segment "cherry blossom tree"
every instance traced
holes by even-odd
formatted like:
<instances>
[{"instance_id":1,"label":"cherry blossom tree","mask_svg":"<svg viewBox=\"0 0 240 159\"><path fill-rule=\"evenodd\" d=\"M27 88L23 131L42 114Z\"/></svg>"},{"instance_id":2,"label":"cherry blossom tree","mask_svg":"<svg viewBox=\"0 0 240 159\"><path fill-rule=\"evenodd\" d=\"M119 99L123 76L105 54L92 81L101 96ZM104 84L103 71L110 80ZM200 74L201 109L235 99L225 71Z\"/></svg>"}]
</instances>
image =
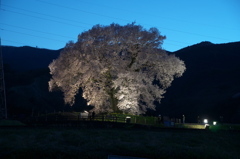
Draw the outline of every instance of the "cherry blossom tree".
<instances>
[{"instance_id":1,"label":"cherry blossom tree","mask_svg":"<svg viewBox=\"0 0 240 159\"><path fill-rule=\"evenodd\" d=\"M95 113L104 112L112 112L120 111L132 114L144 114L149 109L155 110L154 101L160 102L166 90L171 84L175 77L181 77L186 68L183 61L173 55L168 55L161 47L165 36L160 35L159 31L155 28L145 29L141 26L134 23L123 26L113 24L106 26L96 25L91 29L80 34L76 43L70 42L66 45L60 56L49 65L50 71L52 78L49 82L49 90L52 91L59 88L64 94L64 99L66 104L74 105L75 97L81 87L83 91L82 97L87 100L88 104L94 106Z\"/></svg>"}]
</instances>

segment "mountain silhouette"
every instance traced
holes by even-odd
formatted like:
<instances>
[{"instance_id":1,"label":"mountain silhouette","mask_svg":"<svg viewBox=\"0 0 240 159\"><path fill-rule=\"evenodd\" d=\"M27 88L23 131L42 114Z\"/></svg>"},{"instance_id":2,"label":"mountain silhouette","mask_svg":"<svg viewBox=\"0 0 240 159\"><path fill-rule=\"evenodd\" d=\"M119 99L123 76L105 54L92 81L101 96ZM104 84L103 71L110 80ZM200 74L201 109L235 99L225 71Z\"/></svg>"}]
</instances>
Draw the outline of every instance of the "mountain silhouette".
<instances>
[{"instance_id":1,"label":"mountain silhouette","mask_svg":"<svg viewBox=\"0 0 240 159\"><path fill-rule=\"evenodd\" d=\"M182 77L174 80L172 86L168 89L162 102L158 109L171 115L178 116L184 115L192 121L197 121L198 116L218 119L220 116L224 116L226 121L232 122L237 121L239 122L240 110L240 105L239 98L233 98L233 96L240 92L240 62L239 64L240 57L240 42L229 43L225 44L213 44L210 42L204 42L181 49L173 53L185 62L187 70Z\"/></svg>"},{"instance_id":2,"label":"mountain silhouette","mask_svg":"<svg viewBox=\"0 0 240 159\"><path fill-rule=\"evenodd\" d=\"M239 62L240 58L240 42L236 42L223 44L215 44L205 41L170 53L175 55L185 62L187 69L183 76L174 80L171 87L168 88L164 99L157 106L157 110L154 115L160 114L180 118L185 114L187 122L196 122L198 116L218 120L220 116L224 117L225 122L240 122L240 66ZM78 111L87 109L85 100L81 98L81 91L75 105L71 107L64 105L61 92L48 92L48 82L51 77L49 73L48 65L59 56L61 49L57 50L52 50L27 47L20 47L2 46L7 92L7 97L9 113L16 114L20 113L25 114L44 112L76 110Z\"/></svg>"},{"instance_id":3,"label":"mountain silhouette","mask_svg":"<svg viewBox=\"0 0 240 159\"><path fill-rule=\"evenodd\" d=\"M10 64L8 65L12 67L11 68L17 71L24 71L38 69L43 68L47 68L50 62L58 57L61 50L62 49L56 50L52 50L36 48L26 46L20 47L3 46L2 48L3 56L3 60L4 64Z\"/></svg>"}]
</instances>

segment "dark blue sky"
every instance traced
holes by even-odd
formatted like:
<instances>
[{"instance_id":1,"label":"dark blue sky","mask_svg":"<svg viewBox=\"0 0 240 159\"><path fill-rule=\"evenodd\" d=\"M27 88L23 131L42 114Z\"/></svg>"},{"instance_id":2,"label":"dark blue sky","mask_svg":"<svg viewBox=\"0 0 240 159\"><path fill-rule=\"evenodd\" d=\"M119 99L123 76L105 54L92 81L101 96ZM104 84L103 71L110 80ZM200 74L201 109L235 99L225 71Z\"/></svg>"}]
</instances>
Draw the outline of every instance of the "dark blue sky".
<instances>
[{"instance_id":1,"label":"dark blue sky","mask_svg":"<svg viewBox=\"0 0 240 159\"><path fill-rule=\"evenodd\" d=\"M2 45L20 46L27 45L29 46L52 49L59 49L65 46L66 43L71 40L76 41L78 33L89 30L95 24L109 25L114 22L123 25L134 21L147 29L151 27L155 27L159 29L162 35L168 36L163 45L163 48L170 51L175 51L181 48L204 41L210 41L214 43L225 43L229 42L240 41L240 0L161 0L123 0L119 1L115 0L45 0L1 0L0 20L0 34L2 41Z\"/></svg>"}]
</instances>

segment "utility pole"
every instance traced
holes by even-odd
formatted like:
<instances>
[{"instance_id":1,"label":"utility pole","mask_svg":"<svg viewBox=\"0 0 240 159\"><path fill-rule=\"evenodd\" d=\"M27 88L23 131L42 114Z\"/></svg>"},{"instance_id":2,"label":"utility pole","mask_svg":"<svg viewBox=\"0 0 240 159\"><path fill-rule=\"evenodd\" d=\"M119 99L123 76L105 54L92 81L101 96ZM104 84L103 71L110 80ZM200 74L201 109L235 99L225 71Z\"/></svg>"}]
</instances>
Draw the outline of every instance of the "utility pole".
<instances>
[{"instance_id":1,"label":"utility pole","mask_svg":"<svg viewBox=\"0 0 240 159\"><path fill-rule=\"evenodd\" d=\"M7 119L7 113L6 98L5 83L4 76L3 61L2 51L1 38L0 39L0 119Z\"/></svg>"}]
</instances>

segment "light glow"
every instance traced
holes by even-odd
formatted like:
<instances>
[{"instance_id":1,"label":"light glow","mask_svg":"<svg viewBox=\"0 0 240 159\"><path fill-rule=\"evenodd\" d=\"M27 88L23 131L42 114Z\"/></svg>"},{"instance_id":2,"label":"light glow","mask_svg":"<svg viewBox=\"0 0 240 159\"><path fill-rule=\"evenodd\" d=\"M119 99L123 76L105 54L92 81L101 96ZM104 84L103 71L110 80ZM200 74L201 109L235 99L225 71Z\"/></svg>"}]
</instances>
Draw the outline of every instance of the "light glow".
<instances>
[{"instance_id":1,"label":"light glow","mask_svg":"<svg viewBox=\"0 0 240 159\"><path fill-rule=\"evenodd\" d=\"M215 121L214 120L213 125L216 125L218 123Z\"/></svg>"},{"instance_id":2,"label":"light glow","mask_svg":"<svg viewBox=\"0 0 240 159\"><path fill-rule=\"evenodd\" d=\"M208 119L204 119L203 123L204 122L206 125L208 123Z\"/></svg>"}]
</instances>

